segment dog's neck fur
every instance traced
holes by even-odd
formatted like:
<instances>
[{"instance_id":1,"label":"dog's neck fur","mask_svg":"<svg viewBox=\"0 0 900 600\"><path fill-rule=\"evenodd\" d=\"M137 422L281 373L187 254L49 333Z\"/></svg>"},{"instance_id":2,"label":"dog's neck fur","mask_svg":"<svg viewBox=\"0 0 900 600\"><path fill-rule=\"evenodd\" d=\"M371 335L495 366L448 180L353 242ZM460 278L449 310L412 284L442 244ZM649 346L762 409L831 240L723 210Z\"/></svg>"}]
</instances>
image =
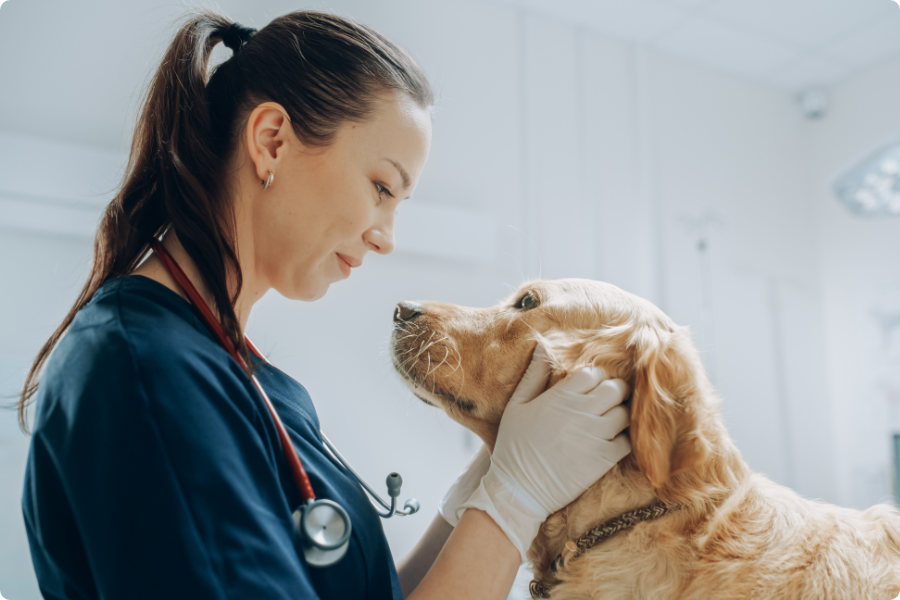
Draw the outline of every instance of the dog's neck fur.
<instances>
[{"instance_id":1,"label":"dog's neck fur","mask_svg":"<svg viewBox=\"0 0 900 600\"><path fill-rule=\"evenodd\" d=\"M680 507L678 511L662 518L676 520L681 523L682 533L687 537L693 537L706 527L704 521L715 511L710 509L723 503L750 473L739 452L728 435L718 411L718 400L711 386L703 386L699 400L706 415L702 420L703 434L710 443L712 451L702 462L669 478L662 487L655 489L647 478L641 473L635 455L629 455L568 506L550 516L544 523L528 554L536 574L543 578L551 577L549 566L568 540L574 540L590 529L631 510L659 502ZM561 375L555 373L550 383L555 383ZM634 578L642 577L642 573L633 573Z\"/></svg>"},{"instance_id":2,"label":"dog's neck fur","mask_svg":"<svg viewBox=\"0 0 900 600\"><path fill-rule=\"evenodd\" d=\"M710 445L711 451L703 460L691 468L672 475L661 487L655 488L641 471L634 453L625 458L569 505L553 514L543 523L527 554L536 577L553 581L550 564L563 549L567 540L575 540L585 532L628 511L659 502L680 506L678 510L663 517L659 521L672 520L685 538L696 538L707 529L707 521L714 512L713 507L721 505L751 473L727 432L718 409L719 399L698 364L696 370L698 385L694 403L704 415L699 420L703 435ZM477 430L467 423L482 439L492 453L496 441L497 425L482 422L483 427ZM567 374L566 370L554 369L548 382L549 388ZM619 373L615 367L605 367L611 377L629 378L627 373ZM641 578L646 574L635 572L625 577ZM666 562L665 550L657 549L661 554L660 561Z\"/></svg>"}]
</instances>

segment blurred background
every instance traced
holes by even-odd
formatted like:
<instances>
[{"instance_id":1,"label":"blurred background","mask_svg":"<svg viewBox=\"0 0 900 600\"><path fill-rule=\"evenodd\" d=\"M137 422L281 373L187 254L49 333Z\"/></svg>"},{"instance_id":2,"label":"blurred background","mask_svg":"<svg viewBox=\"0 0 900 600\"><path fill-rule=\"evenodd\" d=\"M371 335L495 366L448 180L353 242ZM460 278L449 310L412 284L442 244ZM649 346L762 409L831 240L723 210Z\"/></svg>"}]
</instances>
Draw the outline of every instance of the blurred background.
<instances>
[{"instance_id":1,"label":"blurred background","mask_svg":"<svg viewBox=\"0 0 900 600\"><path fill-rule=\"evenodd\" d=\"M278 15L304 7L330 10L370 24L405 46L427 71L438 92L432 151L413 200L400 204L395 254L367 257L366 266L315 303L291 302L272 292L260 301L250 320L249 335L279 366L310 389L325 432L376 488L392 469L404 475L404 496L421 500L423 513L383 524L397 561L411 548L435 512L436 504L479 443L474 436L410 395L391 367L386 348L396 301L432 299L473 306L493 305L529 277L603 279L651 300L691 331L722 398L728 428L750 466L807 497L858 508L895 500L900 424L900 154L892 144L900 140L900 7L892 0L339 0L310 3L275 0L223 0L219 3L101 0L7 0L0 13L0 394L18 393L30 362L73 303L88 273L94 228L122 175L137 110L144 88L187 7L216 8L243 24L260 28ZM18 431L14 412L0 412L0 592L11 600L39 599L21 517L20 500L29 439ZM524 572L511 597L526 598ZM220 44L214 62L231 56Z\"/></svg>"}]
</instances>

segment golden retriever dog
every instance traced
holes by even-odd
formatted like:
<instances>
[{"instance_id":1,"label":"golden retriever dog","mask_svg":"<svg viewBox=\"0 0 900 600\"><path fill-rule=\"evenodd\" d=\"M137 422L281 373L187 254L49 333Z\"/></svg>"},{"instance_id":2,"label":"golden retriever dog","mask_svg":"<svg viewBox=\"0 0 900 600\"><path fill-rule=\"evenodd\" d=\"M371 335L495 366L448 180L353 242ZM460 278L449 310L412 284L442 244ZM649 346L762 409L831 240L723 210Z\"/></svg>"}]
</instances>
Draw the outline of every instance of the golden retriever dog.
<instances>
[{"instance_id":1,"label":"golden retriever dog","mask_svg":"<svg viewBox=\"0 0 900 600\"><path fill-rule=\"evenodd\" d=\"M900 511L884 504L860 512L806 499L750 470L726 431L719 413L719 400L705 372L686 327L677 326L653 304L609 284L579 279L528 282L507 300L487 309L471 308L435 302L401 302L395 310L391 349L393 364L418 399L444 410L451 418L476 433L492 451L506 403L527 366L539 338L546 347L552 363L550 386L570 371L589 365L601 366L610 377L624 379L630 386L631 423L629 431L633 452L564 509L549 516L527 553L535 574L553 600L717 600L740 599L891 600L900 594ZM658 503L673 508L667 514L623 530L582 553L568 553L555 572L550 565L569 541L623 513ZM572 456L571 460L591 460L591 456Z\"/></svg>"}]
</instances>

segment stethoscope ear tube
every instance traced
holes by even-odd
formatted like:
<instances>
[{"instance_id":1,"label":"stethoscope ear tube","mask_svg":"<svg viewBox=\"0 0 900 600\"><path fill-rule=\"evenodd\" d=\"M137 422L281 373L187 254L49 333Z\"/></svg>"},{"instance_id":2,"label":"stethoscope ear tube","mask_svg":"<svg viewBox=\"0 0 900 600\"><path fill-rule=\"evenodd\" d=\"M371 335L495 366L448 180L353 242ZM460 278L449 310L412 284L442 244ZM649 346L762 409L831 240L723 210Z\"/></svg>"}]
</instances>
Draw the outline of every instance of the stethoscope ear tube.
<instances>
[{"instance_id":1,"label":"stethoscope ear tube","mask_svg":"<svg viewBox=\"0 0 900 600\"><path fill-rule=\"evenodd\" d=\"M395 515L408 516L418 512L421 504L414 498L408 499L404 505L405 511L397 510L396 506L402 483L402 477L397 473L393 472L387 476L386 483L390 499L390 503L382 499L352 467L341 454L330 440L320 430L320 435L332 461L348 470L372 500L384 508L387 512L383 512L376 507L376 513L385 520Z\"/></svg>"}]
</instances>

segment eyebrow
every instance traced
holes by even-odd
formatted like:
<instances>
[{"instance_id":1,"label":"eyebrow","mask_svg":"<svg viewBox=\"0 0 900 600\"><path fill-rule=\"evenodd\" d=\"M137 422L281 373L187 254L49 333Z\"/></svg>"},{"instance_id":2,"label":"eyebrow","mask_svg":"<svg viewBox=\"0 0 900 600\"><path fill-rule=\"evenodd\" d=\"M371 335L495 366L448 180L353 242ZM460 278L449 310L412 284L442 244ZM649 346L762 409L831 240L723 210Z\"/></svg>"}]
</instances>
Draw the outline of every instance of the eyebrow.
<instances>
[{"instance_id":1,"label":"eyebrow","mask_svg":"<svg viewBox=\"0 0 900 600\"><path fill-rule=\"evenodd\" d=\"M411 179L402 164L394 160L386 158L386 160L391 163L397 170L401 176L402 180L403 188L408 189L411 183Z\"/></svg>"}]
</instances>

